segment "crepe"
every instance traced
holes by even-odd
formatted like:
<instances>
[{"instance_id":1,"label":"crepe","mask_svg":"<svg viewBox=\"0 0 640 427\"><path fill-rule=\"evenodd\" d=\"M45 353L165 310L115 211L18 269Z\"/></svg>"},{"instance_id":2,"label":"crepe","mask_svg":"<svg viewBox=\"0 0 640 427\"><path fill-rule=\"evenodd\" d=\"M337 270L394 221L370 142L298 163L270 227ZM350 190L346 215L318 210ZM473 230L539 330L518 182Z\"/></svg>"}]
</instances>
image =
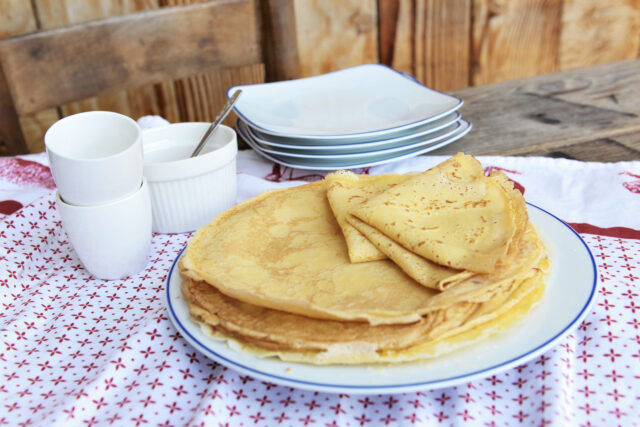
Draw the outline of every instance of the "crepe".
<instances>
[{"instance_id":1,"label":"crepe","mask_svg":"<svg viewBox=\"0 0 640 427\"><path fill-rule=\"evenodd\" d=\"M526 302L526 297L543 286L547 262L544 258L532 271L531 277L510 282L498 288L483 302L463 302L442 310L436 310L415 323L407 325L388 325L372 326L363 322L344 322L315 319L245 304L226 296L204 282L185 280L182 285L183 292L188 302L191 315L217 337L229 341L235 346L261 356L276 356L284 360L299 361L316 364L339 363L343 364L406 361L438 356L463 343L470 344L473 339L451 340L437 347L443 339L457 336L483 325L483 335L500 325L500 317L524 300L527 310L539 298L540 293Z\"/></svg>"},{"instance_id":2,"label":"crepe","mask_svg":"<svg viewBox=\"0 0 640 427\"><path fill-rule=\"evenodd\" d=\"M386 255L376 248L377 247L347 221L350 211L358 205L373 195L380 193L408 179L410 175L393 174L379 175L358 175L348 171L339 171L328 174L325 178L327 185L327 198L336 219L343 233L347 245L350 262L354 263L385 259Z\"/></svg>"},{"instance_id":3,"label":"crepe","mask_svg":"<svg viewBox=\"0 0 640 427\"><path fill-rule=\"evenodd\" d=\"M347 219L348 224L356 230L404 271L408 275L422 285L432 289L444 290L473 275L473 272L456 270L442 266L424 258L406 249L382 233L355 217L349 216Z\"/></svg>"},{"instance_id":4,"label":"crepe","mask_svg":"<svg viewBox=\"0 0 640 427\"><path fill-rule=\"evenodd\" d=\"M507 186L508 181L498 174L486 177L480 164L475 158L459 153L446 161L385 191L370 198L352 210L351 214L408 250L435 263L458 270L478 272L492 272L501 257L505 256L510 246L522 233L527 220L524 200L518 199L513 188Z\"/></svg>"},{"instance_id":5,"label":"crepe","mask_svg":"<svg viewBox=\"0 0 640 427\"><path fill-rule=\"evenodd\" d=\"M189 243L180 263L182 275L198 281L205 281L227 295L249 304L322 319L353 321L366 321L373 325L411 323L420 320L421 316L432 309L432 298L440 292L420 285L409 277L396 265L388 260L354 264L350 263L342 234L333 216L325 195L326 184L322 181L290 189L272 191L251 199L220 215L211 223L198 231ZM524 272L538 261L543 252L541 247L532 244L522 246L524 252L512 266L520 266ZM520 271L515 268L511 270L497 269L491 280L496 283L519 275ZM447 304L457 303L459 296L447 300Z\"/></svg>"},{"instance_id":6,"label":"crepe","mask_svg":"<svg viewBox=\"0 0 640 427\"><path fill-rule=\"evenodd\" d=\"M502 172L485 176L480 164L472 157L459 154L420 175L359 176L348 172L331 173L325 181L263 193L223 213L195 233L179 262L183 293L191 314L214 338L226 341L231 347L258 355L317 364L399 362L434 357L483 338L525 314L542 295L548 264L544 246L528 219L524 199Z\"/></svg>"},{"instance_id":7,"label":"crepe","mask_svg":"<svg viewBox=\"0 0 640 427\"><path fill-rule=\"evenodd\" d=\"M180 262L181 274L198 281L205 281L230 297L254 305L322 319L367 321L372 324L411 323L419 320L424 306L437 291L420 286L392 262L385 260L354 264L350 263L344 238L326 199L326 183L321 181L293 188L270 191L246 201L219 215L211 223L197 231L189 243Z\"/></svg>"}]
</instances>

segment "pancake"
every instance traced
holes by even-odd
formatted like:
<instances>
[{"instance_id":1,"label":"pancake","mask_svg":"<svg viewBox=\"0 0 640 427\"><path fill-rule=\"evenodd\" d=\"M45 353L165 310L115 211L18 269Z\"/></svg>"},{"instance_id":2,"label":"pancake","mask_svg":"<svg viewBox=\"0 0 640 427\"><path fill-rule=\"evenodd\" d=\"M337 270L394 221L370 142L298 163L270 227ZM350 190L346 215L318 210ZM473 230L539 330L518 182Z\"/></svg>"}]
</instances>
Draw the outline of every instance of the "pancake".
<instances>
[{"instance_id":1,"label":"pancake","mask_svg":"<svg viewBox=\"0 0 640 427\"><path fill-rule=\"evenodd\" d=\"M334 215L343 233L348 250L349 258L352 263L363 262L384 259L388 257L346 220L350 211L355 207L373 195L380 193L408 179L410 175L393 174L379 175L358 175L348 171L338 171L328 174L325 178L327 185L327 197Z\"/></svg>"},{"instance_id":2,"label":"pancake","mask_svg":"<svg viewBox=\"0 0 640 427\"><path fill-rule=\"evenodd\" d=\"M498 320L535 290L543 288L547 259L543 259L532 271L532 275L525 279L515 280L496 289L485 302L464 302L448 308L430 313L418 322L408 325L386 325L372 326L363 322L344 322L314 319L270 309L252 306L227 297L208 284L187 279L182 284L183 293L188 301L191 315L205 326L217 338L227 340L234 346L260 356L276 356L284 360L319 364L393 362L415 360L440 355L463 343L470 344L474 339L454 340L458 336L482 325L482 337L499 324ZM528 306L519 310L525 313L540 296L538 291L538 296L528 302Z\"/></svg>"},{"instance_id":3,"label":"pancake","mask_svg":"<svg viewBox=\"0 0 640 427\"><path fill-rule=\"evenodd\" d=\"M365 176L342 171L329 175L325 181L263 193L225 212L195 233L178 264L183 281L181 288L192 317L217 339L225 340L233 348L266 357L317 364L394 363L436 357L454 349L482 339L525 314L542 295L548 264L543 244L529 221L523 197L500 171L486 177L480 164L472 157L459 154L422 174L409 176L397 175Z\"/></svg>"},{"instance_id":4,"label":"pancake","mask_svg":"<svg viewBox=\"0 0 640 427\"><path fill-rule=\"evenodd\" d=\"M425 304L438 292L419 285L389 260L352 264L349 259L346 244L326 198L326 182L321 181L292 188L270 191L248 200L217 216L211 223L197 231L189 243L180 262L181 274L197 281L205 281L226 295L249 304L316 318L353 321L366 321L372 324L412 323L420 320Z\"/></svg>"},{"instance_id":5,"label":"pancake","mask_svg":"<svg viewBox=\"0 0 640 427\"><path fill-rule=\"evenodd\" d=\"M498 174L486 178L480 163L473 157L460 153L434 167L368 199L351 211L352 215L377 230L408 250L435 263L458 270L491 273L500 259L506 255L509 247L524 230L517 227L527 223L517 216L526 208L517 209L516 204L520 202L506 185L506 180Z\"/></svg>"},{"instance_id":6,"label":"pancake","mask_svg":"<svg viewBox=\"0 0 640 427\"><path fill-rule=\"evenodd\" d=\"M411 324L385 325L373 326L365 322L348 322L316 319L271 309L246 304L226 296L208 284L187 279L182 283L182 291L189 303L191 314L228 335L237 337L244 342L249 342L263 348L275 350L300 350L327 351L337 344L356 343L360 346L365 345L378 349L402 349L431 338L430 332L437 326L445 330L461 325L478 309L480 303L460 302L441 310L426 315L417 322Z\"/></svg>"},{"instance_id":7,"label":"pancake","mask_svg":"<svg viewBox=\"0 0 640 427\"><path fill-rule=\"evenodd\" d=\"M198 231L189 243L179 265L183 275L194 280L207 282L226 295L248 304L315 318L349 321L365 321L373 325L411 323L419 321L424 313L434 310L434 302L439 302L441 307L464 300L465 293L445 292L434 299L440 292L420 285L408 276L393 262L386 260L355 264L350 263L342 233L333 216L325 195L326 185L322 181L289 189L271 191L251 199L220 215L211 223ZM484 285L498 286L502 281L515 279L519 275L527 273L543 254L542 246L536 244L537 237L533 231L522 245L514 246L514 252L518 252L517 259L492 274L476 280L478 293Z\"/></svg>"}]
</instances>

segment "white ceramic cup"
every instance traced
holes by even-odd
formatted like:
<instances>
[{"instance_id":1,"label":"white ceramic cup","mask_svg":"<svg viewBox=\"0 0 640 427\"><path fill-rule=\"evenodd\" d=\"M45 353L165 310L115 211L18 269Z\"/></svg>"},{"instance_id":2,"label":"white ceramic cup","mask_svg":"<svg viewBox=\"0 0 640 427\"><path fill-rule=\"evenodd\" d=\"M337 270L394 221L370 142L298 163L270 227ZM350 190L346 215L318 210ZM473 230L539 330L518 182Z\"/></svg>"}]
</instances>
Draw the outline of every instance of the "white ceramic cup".
<instances>
[{"instance_id":1,"label":"white ceramic cup","mask_svg":"<svg viewBox=\"0 0 640 427\"><path fill-rule=\"evenodd\" d=\"M63 118L49 128L44 138L53 177L62 199L68 204L82 206L89 206L109 203L135 193L140 187L143 175L143 162L142 133L137 123L128 117L117 113L104 111L93 111L73 115Z\"/></svg>"},{"instance_id":2,"label":"white ceramic cup","mask_svg":"<svg viewBox=\"0 0 640 427\"><path fill-rule=\"evenodd\" d=\"M177 233L193 231L209 223L219 213L235 205L237 186L236 169L237 139L235 131L227 126L221 125L210 137L203 151L197 157L189 157L210 124L199 122L175 124L143 131L143 141L145 162L144 173L149 185L151 195L154 233Z\"/></svg>"},{"instance_id":3,"label":"white ceramic cup","mask_svg":"<svg viewBox=\"0 0 640 427\"><path fill-rule=\"evenodd\" d=\"M123 278L138 273L146 266L150 249L152 220L151 207L148 185L145 179L136 192L117 201L97 206L79 206L71 205L62 200L58 191L57 196L57 207L64 228L78 256L86 269L96 278L110 280Z\"/></svg>"}]
</instances>

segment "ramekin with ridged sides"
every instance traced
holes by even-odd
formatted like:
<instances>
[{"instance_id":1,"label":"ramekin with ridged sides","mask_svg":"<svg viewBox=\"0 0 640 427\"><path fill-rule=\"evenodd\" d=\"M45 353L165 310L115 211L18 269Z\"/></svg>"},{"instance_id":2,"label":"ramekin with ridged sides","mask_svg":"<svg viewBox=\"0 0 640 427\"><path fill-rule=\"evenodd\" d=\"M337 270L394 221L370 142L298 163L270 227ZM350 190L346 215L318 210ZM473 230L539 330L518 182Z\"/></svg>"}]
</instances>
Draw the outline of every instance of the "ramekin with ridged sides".
<instances>
[{"instance_id":1,"label":"ramekin with ridged sides","mask_svg":"<svg viewBox=\"0 0 640 427\"><path fill-rule=\"evenodd\" d=\"M152 205L152 223L153 231L159 233L178 233L194 231L210 222L217 214L232 207L236 199L236 171L237 137L234 130L221 124L210 137L206 146L198 156L191 158L191 154L211 123L191 122L173 124L164 127L148 129L143 132L144 166L144 174L149 185Z\"/></svg>"}]
</instances>

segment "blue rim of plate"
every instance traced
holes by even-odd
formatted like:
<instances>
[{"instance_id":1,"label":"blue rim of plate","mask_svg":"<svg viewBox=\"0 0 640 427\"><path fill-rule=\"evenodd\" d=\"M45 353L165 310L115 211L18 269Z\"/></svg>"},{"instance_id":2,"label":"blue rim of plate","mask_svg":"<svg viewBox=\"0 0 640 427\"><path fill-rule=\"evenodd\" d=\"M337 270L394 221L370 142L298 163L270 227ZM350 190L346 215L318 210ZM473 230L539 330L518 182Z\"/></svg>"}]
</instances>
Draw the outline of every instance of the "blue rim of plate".
<instances>
[{"instance_id":1,"label":"blue rim of plate","mask_svg":"<svg viewBox=\"0 0 640 427\"><path fill-rule=\"evenodd\" d=\"M303 139L326 139L363 137L383 134L388 132L405 130L415 126L432 122L460 109L464 103L462 99L452 95L437 91L424 85L415 77L405 72L398 71L384 64L374 63L361 64L319 75L308 77L304 77L304 79L315 79L324 77L328 74L337 73L342 71L364 66L372 65L387 69L392 71L404 78L411 81L416 84L431 91L439 93L458 100L458 104L444 112L410 123L398 126L372 131L348 134L326 135L282 134L264 128L250 120L235 107L233 107L234 112L243 120L255 128L262 132L270 135ZM243 86L268 85L282 83L282 81L276 82L261 83L253 85L240 85ZM227 89L226 94L227 99L231 98L230 91L239 86L234 86ZM296 81L291 79L289 82Z\"/></svg>"},{"instance_id":2,"label":"blue rim of plate","mask_svg":"<svg viewBox=\"0 0 640 427\"><path fill-rule=\"evenodd\" d=\"M413 151L395 156L391 156L383 160L341 165L330 165L326 166L318 165L307 165L288 162L268 153L264 152L242 129L238 128L236 130L246 143L260 155L271 161L282 165L288 167L307 170L324 170L351 169L381 165L410 158L433 151L448 145L460 139L470 132L473 126L470 122L466 122L470 125L458 134L454 134L449 138L434 144L425 143L425 145L417 148Z\"/></svg>"},{"instance_id":3,"label":"blue rim of plate","mask_svg":"<svg viewBox=\"0 0 640 427\"><path fill-rule=\"evenodd\" d=\"M543 343L519 356L489 367L450 378L419 382L388 385L342 385L300 380L294 378L271 374L236 362L208 348L206 344L201 342L186 329L176 314L170 297L171 279L174 269L187 246L186 244L178 254L169 271L166 282L165 297L170 317L179 332L184 335L187 340L197 343L199 350L221 364L285 386L297 386L308 389L320 388L327 392L339 392L343 390L361 391L365 393L381 393L404 392L408 389L420 389L435 388L439 385L453 382L464 379L469 381L486 376L491 373L503 372L518 364L525 363L552 347L556 341L568 334L580 322L585 318L594 301L594 297L597 289L598 274L595 260L587 244L573 228L559 218L547 211L537 206L527 202L528 205L550 216L570 230L580 241L587 253L591 262L593 277L589 297L578 314L560 331Z\"/></svg>"},{"instance_id":4,"label":"blue rim of plate","mask_svg":"<svg viewBox=\"0 0 640 427\"><path fill-rule=\"evenodd\" d=\"M368 140L364 140L356 142L342 143L326 143L332 141L322 141L322 144L310 144L306 143L302 144L277 142L269 141L256 134L257 130L252 128L249 123L244 122L239 117L236 123L240 122L241 124L255 141L262 144L278 148L284 148L302 150L313 152L315 150L325 150L328 148L351 149L358 149L378 146L402 142L412 138L425 137L442 130L456 122L461 120L462 116L457 110L449 114L453 116L453 119L421 132L404 134L401 136L388 138L384 135L382 139Z\"/></svg>"},{"instance_id":5,"label":"blue rim of plate","mask_svg":"<svg viewBox=\"0 0 640 427\"><path fill-rule=\"evenodd\" d=\"M458 132L462 133L461 129L464 126L470 126L469 122L461 118L436 132L437 136L431 134L427 135L417 141L392 147L385 148L381 148L353 153L339 153L335 154L315 153L297 153L285 152L270 148L264 148L260 146L260 142L255 139L251 140L265 153L288 158L338 160L351 157L364 156L371 156L389 154L416 149L429 145L434 145L440 142L447 140ZM252 138L249 130L244 127L242 133ZM236 123L236 128L246 126L242 123Z\"/></svg>"}]
</instances>

